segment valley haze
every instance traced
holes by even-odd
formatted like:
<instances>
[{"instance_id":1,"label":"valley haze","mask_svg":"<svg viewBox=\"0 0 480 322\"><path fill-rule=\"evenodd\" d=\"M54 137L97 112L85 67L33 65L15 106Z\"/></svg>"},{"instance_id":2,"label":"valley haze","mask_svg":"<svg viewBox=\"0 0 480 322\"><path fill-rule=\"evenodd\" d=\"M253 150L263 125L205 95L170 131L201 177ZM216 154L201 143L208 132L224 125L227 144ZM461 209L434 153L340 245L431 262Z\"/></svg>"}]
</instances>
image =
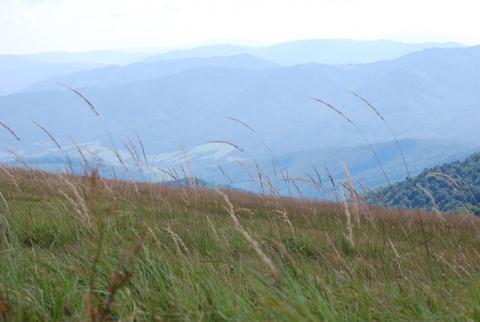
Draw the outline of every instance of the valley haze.
<instances>
[{"instance_id":1,"label":"valley haze","mask_svg":"<svg viewBox=\"0 0 480 322\"><path fill-rule=\"evenodd\" d=\"M213 45L159 52L123 52L119 51L57 52L22 55L0 55L0 119L2 126L0 161L5 164L18 165L24 162L36 168L65 172L66 154L78 166L85 158L94 165L102 167L103 174L132 180L161 181L193 175L209 183L258 192L263 188L252 174L268 179L281 194L314 198L334 198L335 192L329 188L321 192L310 182L300 182L297 190L289 179L320 175L326 187L330 176L335 180L344 180L345 176L339 163L344 162L354 178L370 189L387 185L385 174L391 182L405 179L407 173L396 139L411 175L415 175L427 167L464 158L480 149L478 119L480 96L480 46L467 46L457 43L403 43L389 40L367 41L312 39L285 42L267 46ZM361 98L365 99L379 111L386 123ZM311 98L317 98L333 106L339 112ZM93 104L94 111L81 96Z\"/></svg>"}]
</instances>

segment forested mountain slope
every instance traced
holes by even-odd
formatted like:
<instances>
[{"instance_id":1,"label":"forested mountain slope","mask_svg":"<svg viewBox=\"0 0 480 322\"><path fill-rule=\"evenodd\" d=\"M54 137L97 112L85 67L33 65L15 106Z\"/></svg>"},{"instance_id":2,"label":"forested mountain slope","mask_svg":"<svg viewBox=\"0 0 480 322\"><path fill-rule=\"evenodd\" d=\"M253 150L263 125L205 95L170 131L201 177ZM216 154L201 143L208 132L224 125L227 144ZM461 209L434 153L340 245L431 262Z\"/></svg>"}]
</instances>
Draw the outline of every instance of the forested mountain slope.
<instances>
[{"instance_id":1,"label":"forested mountain slope","mask_svg":"<svg viewBox=\"0 0 480 322\"><path fill-rule=\"evenodd\" d=\"M480 153L475 153L463 161L458 161L436 166L425 170L416 176L388 187L381 188L367 196L376 203L385 203L389 206L393 206L405 208L412 208L427 209L436 208L441 211L466 212L473 212L477 215L480 215Z\"/></svg>"}]
</instances>

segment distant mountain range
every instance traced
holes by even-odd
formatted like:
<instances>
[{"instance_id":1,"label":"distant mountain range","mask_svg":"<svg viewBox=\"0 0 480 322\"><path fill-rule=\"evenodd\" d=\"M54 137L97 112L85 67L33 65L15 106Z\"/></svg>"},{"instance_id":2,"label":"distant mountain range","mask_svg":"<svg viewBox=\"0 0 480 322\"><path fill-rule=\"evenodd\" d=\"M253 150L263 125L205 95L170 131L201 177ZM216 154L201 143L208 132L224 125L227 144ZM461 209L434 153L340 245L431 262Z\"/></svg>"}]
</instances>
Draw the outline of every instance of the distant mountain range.
<instances>
[{"instance_id":1,"label":"distant mountain range","mask_svg":"<svg viewBox=\"0 0 480 322\"><path fill-rule=\"evenodd\" d=\"M276 189L283 194L294 194L296 189L292 184L297 177L303 196L318 197L319 190L309 182L314 174L326 178L325 165L335 181L345 178L338 161L343 161L355 177L371 189L385 184L386 176L392 182L405 179L406 171L395 138L399 141L411 173L416 174L426 167L464 157L478 150L480 133L477 120L480 98L480 47L468 47L452 44L409 45L387 42L317 41L301 41L266 47L256 52L241 53L239 46L215 46L167 53L124 66L77 66L80 70L66 71L72 64L35 62L21 57L8 73L14 75L23 66L52 66L50 74L44 77L24 77L24 86L13 94L0 96L1 146L8 148L0 156L4 162L11 162L20 156L41 167L58 167L58 160L65 159L65 153L79 161L86 156L94 162L108 164L120 174L125 165L132 168L127 175L146 180L153 177L176 180L165 176L164 168L181 173L188 167L197 176L208 182L228 184L232 187L253 190L258 189L263 175L275 181ZM282 51L286 57L305 62L314 56L325 62L290 65L293 61L273 59L273 53L279 57ZM345 59L351 63L327 65L327 56L333 59ZM76 89L93 104L93 108L81 97L58 83ZM365 64L353 62L367 57L382 60ZM403 50L407 54L395 59ZM376 110L361 99L366 99Z\"/></svg>"},{"instance_id":2,"label":"distant mountain range","mask_svg":"<svg viewBox=\"0 0 480 322\"><path fill-rule=\"evenodd\" d=\"M53 76L72 73L74 72L97 68L104 65L98 64L89 64L80 62L70 63L49 63L41 62L14 55L0 55L0 95L7 95L22 90L30 85L44 80Z\"/></svg>"},{"instance_id":3,"label":"distant mountain range","mask_svg":"<svg viewBox=\"0 0 480 322\"><path fill-rule=\"evenodd\" d=\"M221 56L251 55L275 64L286 65L293 65L309 63L332 64L344 64L367 63L383 60L389 60L398 58L406 54L428 48L443 48L464 47L456 43L438 43L406 44L387 40L375 41L329 40L301 40L260 47L251 47L231 45L217 45L200 47L184 50L174 50L155 55L139 52L135 53L116 51L95 51L75 53L67 52L53 52L30 54L21 56L5 55L0 55L0 95L7 95L26 88L36 83L51 77L69 74L73 72L87 70L98 67L115 65L122 66L134 63L149 63L190 58L209 58ZM91 75L77 75L81 77L91 76L92 82L100 74L100 79L97 83L110 85L123 83L119 80L105 83L104 77L124 77L130 68L120 72L120 68L112 68L99 71ZM184 70L192 67L187 64ZM138 76L142 80L149 79ZM91 86L90 82L85 86Z\"/></svg>"},{"instance_id":4,"label":"distant mountain range","mask_svg":"<svg viewBox=\"0 0 480 322\"><path fill-rule=\"evenodd\" d=\"M39 62L56 63L80 63L107 65L125 65L137 62L152 55L148 53L133 53L118 51L89 51L87 52L80 52L76 53L72 52L50 52L24 55L23 57Z\"/></svg>"},{"instance_id":5,"label":"distant mountain range","mask_svg":"<svg viewBox=\"0 0 480 322\"><path fill-rule=\"evenodd\" d=\"M462 45L455 43L437 43L407 44L388 40L370 41L338 40L299 40L262 47L252 47L229 45L216 45L200 47L184 50L177 50L171 51L147 58L143 62L151 63L163 60L180 59L194 57L230 56L241 54L248 54L283 65L289 66L310 63L315 63L333 65L350 64L369 63L384 60L390 60L395 59L412 52L423 50L429 48L447 48L462 47Z\"/></svg>"},{"instance_id":6,"label":"distant mountain range","mask_svg":"<svg viewBox=\"0 0 480 322\"><path fill-rule=\"evenodd\" d=\"M165 76L177 74L181 72L195 69L211 67L217 67L259 70L265 70L273 68L280 67L280 65L263 60L250 55L243 54L232 56L222 56L207 58L190 58L170 60L166 60L153 63L136 63L125 66L112 65L107 67L52 77L43 81L30 86L24 89L23 92L54 90L66 89L58 86L59 83L67 84L71 87L77 88L94 87L98 87L127 84L132 83L138 83L143 81L156 79Z\"/></svg>"}]
</instances>

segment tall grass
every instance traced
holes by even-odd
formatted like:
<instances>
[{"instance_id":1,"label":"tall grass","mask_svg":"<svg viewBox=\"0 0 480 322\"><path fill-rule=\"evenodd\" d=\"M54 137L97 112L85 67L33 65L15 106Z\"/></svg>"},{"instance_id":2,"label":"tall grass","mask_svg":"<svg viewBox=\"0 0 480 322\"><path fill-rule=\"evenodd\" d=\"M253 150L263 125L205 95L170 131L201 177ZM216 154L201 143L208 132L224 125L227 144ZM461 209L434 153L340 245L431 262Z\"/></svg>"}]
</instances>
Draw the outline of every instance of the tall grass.
<instances>
[{"instance_id":1,"label":"tall grass","mask_svg":"<svg viewBox=\"0 0 480 322\"><path fill-rule=\"evenodd\" d=\"M350 222L351 235L347 238L347 219L341 204L257 195L231 191L218 192L203 189L138 183L138 193L131 183L71 176L65 179L80 190L92 224L85 223L64 194L76 195L61 176L10 168L14 173L20 192L8 176L2 176L1 185L9 210L2 209L2 232L0 256L0 293L3 299L2 317L6 320L156 320L392 320L423 320L474 319L480 306L477 300L479 274L477 266L479 255L477 251L480 221L472 216L439 216L434 213L404 211L400 216L396 211L364 205L360 207L361 220ZM277 208L280 203L285 209L284 213Z\"/></svg>"}]
</instances>

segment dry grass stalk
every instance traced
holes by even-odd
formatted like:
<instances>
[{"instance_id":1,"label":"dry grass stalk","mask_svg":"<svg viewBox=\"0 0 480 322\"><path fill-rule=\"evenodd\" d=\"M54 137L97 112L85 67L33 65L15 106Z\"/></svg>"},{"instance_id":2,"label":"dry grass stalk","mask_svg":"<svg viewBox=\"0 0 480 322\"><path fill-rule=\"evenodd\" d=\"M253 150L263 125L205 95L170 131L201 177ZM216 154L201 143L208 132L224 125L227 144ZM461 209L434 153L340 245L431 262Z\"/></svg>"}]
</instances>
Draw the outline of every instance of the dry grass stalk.
<instances>
[{"instance_id":1,"label":"dry grass stalk","mask_svg":"<svg viewBox=\"0 0 480 322\"><path fill-rule=\"evenodd\" d=\"M347 221L347 239L352 247L356 246L355 245L354 239L353 236L353 226L351 218L352 217L350 212L349 209L348 204L346 200L345 194L343 191L342 195L342 199L344 206L345 213Z\"/></svg>"},{"instance_id":2,"label":"dry grass stalk","mask_svg":"<svg viewBox=\"0 0 480 322\"><path fill-rule=\"evenodd\" d=\"M276 188L270 183L266 181L255 178L252 177L250 180L261 184L267 186L270 190L272 195L279 197L280 197L280 195Z\"/></svg>"},{"instance_id":3,"label":"dry grass stalk","mask_svg":"<svg viewBox=\"0 0 480 322\"><path fill-rule=\"evenodd\" d=\"M347 180L347 184L350 195L352 205L352 209L355 220L359 226L360 224L360 212L357 198L357 194L353 186L350 174L345 164L341 162L341 165L345 173Z\"/></svg>"},{"instance_id":4,"label":"dry grass stalk","mask_svg":"<svg viewBox=\"0 0 480 322\"><path fill-rule=\"evenodd\" d=\"M171 227L168 227L165 229L167 232L172 238L174 242L179 253L185 256L185 252L187 255L189 252L189 251L182 239L174 232L171 229ZM181 249L180 247L181 245ZM183 248L183 252L182 250Z\"/></svg>"},{"instance_id":5,"label":"dry grass stalk","mask_svg":"<svg viewBox=\"0 0 480 322\"><path fill-rule=\"evenodd\" d=\"M217 189L214 190L218 193L223 197L226 204L225 209L229 214L231 218L234 223L235 229L237 229L252 246L257 254L258 254L260 258L267 266L269 268L275 279L278 279L280 275L277 269L269 257L263 251L257 241L253 239L247 231L243 228L238 219L235 213L235 209L233 205L230 201L227 195L221 191Z\"/></svg>"},{"instance_id":6,"label":"dry grass stalk","mask_svg":"<svg viewBox=\"0 0 480 322\"><path fill-rule=\"evenodd\" d=\"M315 180L305 169L302 169L305 174L305 175L310 179L306 181L313 183L314 186L319 193L320 191L320 183Z\"/></svg>"},{"instance_id":7,"label":"dry grass stalk","mask_svg":"<svg viewBox=\"0 0 480 322\"><path fill-rule=\"evenodd\" d=\"M335 182L327 166L326 165L325 163L324 166L324 167L327 173L327 175L330 181L333 188L333 189L337 189L336 188Z\"/></svg>"},{"instance_id":8,"label":"dry grass stalk","mask_svg":"<svg viewBox=\"0 0 480 322\"><path fill-rule=\"evenodd\" d=\"M435 199L429 191L418 184L416 186L427 195L427 197L431 200L433 207L435 213L438 217L440 219L444 222L447 222L445 218L442 215L437 204L436 203Z\"/></svg>"},{"instance_id":9,"label":"dry grass stalk","mask_svg":"<svg viewBox=\"0 0 480 322\"><path fill-rule=\"evenodd\" d=\"M5 205L8 215L10 212L10 208L7 201L1 192L0 191L0 196Z\"/></svg>"},{"instance_id":10,"label":"dry grass stalk","mask_svg":"<svg viewBox=\"0 0 480 322\"><path fill-rule=\"evenodd\" d=\"M78 91L64 84L60 84L60 85L65 87L79 96L88 104L92 112L96 114L98 116L100 116L94 105L82 94Z\"/></svg>"},{"instance_id":11,"label":"dry grass stalk","mask_svg":"<svg viewBox=\"0 0 480 322\"><path fill-rule=\"evenodd\" d=\"M10 227L9 220L6 215L2 215L0 212L0 219L3 219L3 225L0 221L0 227L3 227L2 231L0 231L0 237L3 237L3 242L6 246L8 243L8 236L10 232ZM6 210L7 215L10 215L10 208L7 201L1 192L0 191L0 196L4 203L7 211ZM1 247L1 242L0 245Z\"/></svg>"},{"instance_id":12,"label":"dry grass stalk","mask_svg":"<svg viewBox=\"0 0 480 322\"><path fill-rule=\"evenodd\" d=\"M132 155L138 167L140 168L140 155L136 146L133 141L132 141L130 137L127 137L132 152L133 151L134 153Z\"/></svg>"},{"instance_id":13,"label":"dry grass stalk","mask_svg":"<svg viewBox=\"0 0 480 322\"><path fill-rule=\"evenodd\" d=\"M0 123L1 127L2 126L8 131L19 141L21 141L20 139L14 131L8 126L1 122Z\"/></svg>"},{"instance_id":14,"label":"dry grass stalk","mask_svg":"<svg viewBox=\"0 0 480 322\"><path fill-rule=\"evenodd\" d=\"M26 169L32 169L31 167L27 162L23 156L16 152L6 147L4 147L4 149L15 157Z\"/></svg>"},{"instance_id":15,"label":"dry grass stalk","mask_svg":"<svg viewBox=\"0 0 480 322\"><path fill-rule=\"evenodd\" d=\"M259 165L255 160L255 165L257 170L262 190L262 194L263 192L263 185L265 181L267 186L270 190L270 193L275 196L277 196L279 197L280 195L278 191L274 186L271 181L270 177L268 175Z\"/></svg>"},{"instance_id":16,"label":"dry grass stalk","mask_svg":"<svg viewBox=\"0 0 480 322\"><path fill-rule=\"evenodd\" d=\"M178 146L184 156L185 160L184 160L186 169L182 165L180 166L185 178L187 178L190 187L193 187L198 186L196 183L195 177L193 173L190 161L190 156L189 156L187 151L183 146L179 145Z\"/></svg>"},{"instance_id":17,"label":"dry grass stalk","mask_svg":"<svg viewBox=\"0 0 480 322\"><path fill-rule=\"evenodd\" d=\"M397 139L393 131L390 126L380 112L368 101L365 98L350 90L347 90L347 91L361 100L369 106L376 114L385 124L389 130L393 137L395 141L402 158L407 174L408 178L410 178L410 174L408 168L403 152Z\"/></svg>"},{"instance_id":18,"label":"dry grass stalk","mask_svg":"<svg viewBox=\"0 0 480 322\"><path fill-rule=\"evenodd\" d=\"M15 180L15 176L10 173L5 167L0 167L0 170L6 174L17 190L19 193L21 190L16 179Z\"/></svg>"},{"instance_id":19,"label":"dry grass stalk","mask_svg":"<svg viewBox=\"0 0 480 322\"><path fill-rule=\"evenodd\" d=\"M55 144L58 148L58 149L64 153L68 161L68 165L72 173L74 172L73 169L73 165L71 160L67 152L61 147L57 141L49 131L41 125L35 121L31 121L35 124L46 133Z\"/></svg>"},{"instance_id":20,"label":"dry grass stalk","mask_svg":"<svg viewBox=\"0 0 480 322\"><path fill-rule=\"evenodd\" d=\"M61 189L60 192L71 204L78 217L86 226L91 227L91 220L87 205L84 199L81 195L77 189L71 182L64 178L65 183L70 189L73 193L77 201L75 201L66 193Z\"/></svg>"},{"instance_id":21,"label":"dry grass stalk","mask_svg":"<svg viewBox=\"0 0 480 322\"><path fill-rule=\"evenodd\" d=\"M465 182L463 178L462 178L457 174L456 176L458 180L460 180L463 184L468 190L472 199L476 204L477 202L476 198L468 184Z\"/></svg>"},{"instance_id":22,"label":"dry grass stalk","mask_svg":"<svg viewBox=\"0 0 480 322\"><path fill-rule=\"evenodd\" d=\"M241 152L245 152L244 150L237 145L234 144L226 141L218 140L213 140L215 141L210 141L207 143L220 143L229 145L233 147Z\"/></svg>"},{"instance_id":23,"label":"dry grass stalk","mask_svg":"<svg viewBox=\"0 0 480 322\"><path fill-rule=\"evenodd\" d=\"M206 217L210 227L211 227L212 230L214 234L216 239L219 240L219 237L217 232L213 224L208 215L205 214Z\"/></svg>"},{"instance_id":24,"label":"dry grass stalk","mask_svg":"<svg viewBox=\"0 0 480 322\"><path fill-rule=\"evenodd\" d=\"M228 179L229 184L230 184L231 186L232 182L231 178L227 175L226 174L223 169L220 165L221 164L217 164L217 165L221 171L223 175L226 179Z\"/></svg>"},{"instance_id":25,"label":"dry grass stalk","mask_svg":"<svg viewBox=\"0 0 480 322\"><path fill-rule=\"evenodd\" d=\"M140 145L142 152L145 163L145 165L148 169L148 163L145 150L143 143L138 134L137 132L136 135L136 136Z\"/></svg>"},{"instance_id":26,"label":"dry grass stalk","mask_svg":"<svg viewBox=\"0 0 480 322\"><path fill-rule=\"evenodd\" d=\"M255 160L255 164L257 172L258 178L261 188L262 194L265 194L263 185L262 176L262 172L257 162Z\"/></svg>"},{"instance_id":27,"label":"dry grass stalk","mask_svg":"<svg viewBox=\"0 0 480 322\"><path fill-rule=\"evenodd\" d=\"M278 162L275 156L270 148L259 134L250 126L244 122L236 118L227 116L220 116L220 117L237 122L243 126L247 128L254 133L257 137L267 149L272 157L274 161L273 163L274 167L274 170L276 173L275 168L275 164L279 165L278 164ZM244 152L243 149L242 152Z\"/></svg>"},{"instance_id":28,"label":"dry grass stalk","mask_svg":"<svg viewBox=\"0 0 480 322\"><path fill-rule=\"evenodd\" d=\"M283 220L287 223L292 234L293 235L295 235L295 230L293 225L289 219L285 210L281 211L279 210L275 210L273 211L282 214Z\"/></svg>"},{"instance_id":29,"label":"dry grass stalk","mask_svg":"<svg viewBox=\"0 0 480 322\"><path fill-rule=\"evenodd\" d=\"M119 161L123 170L126 172L124 173L129 173L129 170L125 163L123 159L120 155L117 149L113 148L110 148L110 150L115 156Z\"/></svg>"},{"instance_id":30,"label":"dry grass stalk","mask_svg":"<svg viewBox=\"0 0 480 322\"><path fill-rule=\"evenodd\" d=\"M427 178L431 177L436 178L444 182L451 187L454 191L458 192L460 189L459 185L456 182L452 177L444 173L438 172L434 172L427 174Z\"/></svg>"},{"instance_id":31,"label":"dry grass stalk","mask_svg":"<svg viewBox=\"0 0 480 322\"><path fill-rule=\"evenodd\" d=\"M139 164L139 158L138 153L135 148L135 150L133 150L133 144L132 146L131 141L128 137L130 145L130 147L122 138L118 137L118 138L130 154L135 162L138 168Z\"/></svg>"},{"instance_id":32,"label":"dry grass stalk","mask_svg":"<svg viewBox=\"0 0 480 322\"><path fill-rule=\"evenodd\" d=\"M35 121L32 121L32 122L45 132L55 144L58 148L60 150L62 150L61 146L58 143L54 137L41 125Z\"/></svg>"},{"instance_id":33,"label":"dry grass stalk","mask_svg":"<svg viewBox=\"0 0 480 322\"><path fill-rule=\"evenodd\" d=\"M348 117L339 110L330 104L320 99L311 97L307 97L309 98L316 101L321 103L329 108L333 110L340 115L349 123L353 126L363 139L374 156L381 169L383 174L391 190L392 186L383 166L376 152L373 148L369 141L364 134L358 127L355 123L351 121Z\"/></svg>"},{"instance_id":34,"label":"dry grass stalk","mask_svg":"<svg viewBox=\"0 0 480 322\"><path fill-rule=\"evenodd\" d=\"M76 142L71 136L70 138L74 144L77 150L82 158L84 162L84 169L85 173L88 173L91 169L90 163L88 161L85 155Z\"/></svg>"}]
</instances>

